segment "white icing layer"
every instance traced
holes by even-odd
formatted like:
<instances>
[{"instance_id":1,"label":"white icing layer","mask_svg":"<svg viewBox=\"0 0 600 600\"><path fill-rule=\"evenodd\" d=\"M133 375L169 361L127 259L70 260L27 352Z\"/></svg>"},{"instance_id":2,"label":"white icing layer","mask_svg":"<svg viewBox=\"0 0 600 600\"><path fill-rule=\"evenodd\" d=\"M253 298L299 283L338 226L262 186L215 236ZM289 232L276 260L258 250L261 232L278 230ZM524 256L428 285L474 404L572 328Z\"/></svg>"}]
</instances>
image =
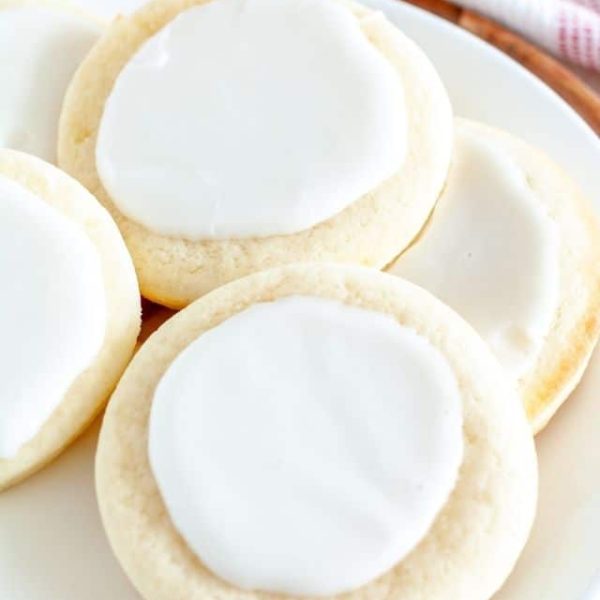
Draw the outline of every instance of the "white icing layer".
<instances>
[{"instance_id":1,"label":"white icing layer","mask_svg":"<svg viewBox=\"0 0 600 600\"><path fill-rule=\"evenodd\" d=\"M556 224L528 185L525 172L498 146L478 133L463 129L458 132L453 164L446 188L434 212L431 223L416 244L400 257L389 271L416 283L432 292L453 308L474 326L509 372L519 377L534 363L549 331L559 303L560 265L560 233Z\"/></svg>"},{"instance_id":2,"label":"white icing layer","mask_svg":"<svg viewBox=\"0 0 600 600\"><path fill-rule=\"evenodd\" d=\"M0 8L0 96L0 147L8 147L33 154L55 163L58 122L65 91L76 69L99 35L100 29L92 21L66 11L35 6Z\"/></svg>"},{"instance_id":3,"label":"white icing layer","mask_svg":"<svg viewBox=\"0 0 600 600\"><path fill-rule=\"evenodd\" d=\"M35 436L48 418L58 406L74 380L90 365L100 349L104 338L106 323L106 306L100 259L92 243L82 230L42 200L10 179L0 176L0 280L2 284L0 305L0 459L9 459L15 456L21 447Z\"/></svg>"},{"instance_id":4,"label":"white icing layer","mask_svg":"<svg viewBox=\"0 0 600 600\"><path fill-rule=\"evenodd\" d=\"M406 121L401 84L391 65L366 38L355 15L334 0L214 0L184 11L146 42L120 73L104 109L96 150L97 170L106 189L121 212L156 233L190 239L256 237L294 233L329 219L400 170L405 154Z\"/></svg>"},{"instance_id":5,"label":"white icing layer","mask_svg":"<svg viewBox=\"0 0 600 600\"><path fill-rule=\"evenodd\" d=\"M214 573L238 587L297 595L330 595L360 587L396 565L423 538L453 489L462 459L462 402L453 372L440 352L425 339L386 315L319 298L298 296L252 306L199 337L172 362L155 391L149 426L149 455L151 467L173 523L191 549Z\"/></svg>"}]
</instances>

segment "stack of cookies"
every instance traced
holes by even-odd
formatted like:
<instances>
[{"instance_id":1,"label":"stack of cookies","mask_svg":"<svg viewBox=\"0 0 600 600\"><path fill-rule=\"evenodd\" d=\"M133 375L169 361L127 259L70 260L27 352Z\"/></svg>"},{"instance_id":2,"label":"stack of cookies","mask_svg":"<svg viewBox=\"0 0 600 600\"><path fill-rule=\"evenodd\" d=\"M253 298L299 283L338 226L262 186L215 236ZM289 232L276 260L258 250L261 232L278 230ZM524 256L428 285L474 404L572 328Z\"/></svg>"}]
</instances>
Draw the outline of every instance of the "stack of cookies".
<instances>
[{"instance_id":1,"label":"stack of cookies","mask_svg":"<svg viewBox=\"0 0 600 600\"><path fill-rule=\"evenodd\" d=\"M5 283L0 299L0 489L10 487L45 465L71 442L107 404L97 452L96 485L101 516L114 553L142 597L151 600L251 600L323 597L368 600L487 600L503 585L527 540L536 508L537 470L533 434L543 428L580 379L600 332L600 230L591 206L568 176L542 154L509 134L455 117L443 84L425 54L381 14L346 0L155 0L107 26L63 3L40 0L0 0L0 57L1 99L0 103L0 275ZM168 318L134 355L141 325L141 291L146 332Z\"/></svg>"}]
</instances>

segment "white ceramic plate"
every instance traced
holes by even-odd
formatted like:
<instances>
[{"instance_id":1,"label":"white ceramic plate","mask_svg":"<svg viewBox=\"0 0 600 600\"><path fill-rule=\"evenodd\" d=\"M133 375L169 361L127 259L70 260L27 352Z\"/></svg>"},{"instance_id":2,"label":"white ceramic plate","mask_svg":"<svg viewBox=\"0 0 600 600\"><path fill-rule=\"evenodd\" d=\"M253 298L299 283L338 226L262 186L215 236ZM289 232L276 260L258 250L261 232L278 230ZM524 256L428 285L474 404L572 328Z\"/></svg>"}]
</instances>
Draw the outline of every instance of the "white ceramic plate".
<instances>
[{"instance_id":1,"label":"white ceramic plate","mask_svg":"<svg viewBox=\"0 0 600 600\"><path fill-rule=\"evenodd\" d=\"M140 600L113 559L102 530L93 492L93 459L97 426L50 467L17 488L0 495L0 599L9 600ZM591 584L600 567L600 352L596 354L581 386L538 440L541 472L540 509L533 535L511 579L494 600L573 600L597 598ZM427 51L448 87L457 114L503 127L542 147L577 178L600 209L600 144L595 136L566 104L525 70L489 46L449 24L413 8L388 0L365 0L383 11ZM82 4L106 15L111 9L141 4L140 0L80 0Z\"/></svg>"}]
</instances>

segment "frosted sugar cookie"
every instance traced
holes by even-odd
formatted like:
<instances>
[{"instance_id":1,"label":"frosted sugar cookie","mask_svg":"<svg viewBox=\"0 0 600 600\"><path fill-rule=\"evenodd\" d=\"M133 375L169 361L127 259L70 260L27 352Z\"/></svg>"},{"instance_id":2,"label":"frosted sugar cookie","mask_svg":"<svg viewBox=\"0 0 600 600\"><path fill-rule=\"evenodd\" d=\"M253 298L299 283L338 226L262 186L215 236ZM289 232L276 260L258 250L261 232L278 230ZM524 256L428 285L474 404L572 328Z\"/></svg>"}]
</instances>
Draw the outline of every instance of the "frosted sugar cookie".
<instances>
[{"instance_id":1,"label":"frosted sugar cookie","mask_svg":"<svg viewBox=\"0 0 600 600\"><path fill-rule=\"evenodd\" d=\"M103 521L116 556L144 598L154 600L257 599L335 595L347 599L488 599L505 580L524 544L534 515L537 473L531 433L516 391L482 340L457 315L427 292L400 279L364 268L326 265L298 265L255 274L213 291L172 318L145 343L130 365L109 404L100 437L96 463L97 490Z\"/></svg>"},{"instance_id":2,"label":"frosted sugar cookie","mask_svg":"<svg viewBox=\"0 0 600 600\"><path fill-rule=\"evenodd\" d=\"M574 184L557 166L535 149L508 134L469 121L458 120L456 149L448 182L430 222L417 240L388 270L428 289L452 307L477 329L511 376L517 380L530 418L536 432L545 425L579 380L598 337L600 322L600 229L592 209Z\"/></svg>"},{"instance_id":3,"label":"frosted sugar cookie","mask_svg":"<svg viewBox=\"0 0 600 600\"><path fill-rule=\"evenodd\" d=\"M333 0L158 0L113 24L82 65L69 89L61 121L59 152L61 166L87 186L113 214L131 251L145 297L177 309L227 281L268 267L307 260L354 263L381 268L406 247L426 221L448 172L452 141L451 107L441 82L425 55L382 15L355 4Z\"/></svg>"},{"instance_id":4,"label":"frosted sugar cookie","mask_svg":"<svg viewBox=\"0 0 600 600\"><path fill-rule=\"evenodd\" d=\"M98 38L102 29L99 22L64 2L48 0L0 0L0 80L1 84L0 103L0 147L6 147L34 154L48 161L55 162L58 124L63 98L68 85L79 64Z\"/></svg>"},{"instance_id":5,"label":"frosted sugar cookie","mask_svg":"<svg viewBox=\"0 0 600 600\"><path fill-rule=\"evenodd\" d=\"M0 490L15 483L43 466L75 438L100 410L131 357L140 325L140 300L134 269L118 230L108 214L83 187L62 172L39 159L10 150L0 150L0 278L3 283L0 298L0 474Z\"/></svg>"}]
</instances>

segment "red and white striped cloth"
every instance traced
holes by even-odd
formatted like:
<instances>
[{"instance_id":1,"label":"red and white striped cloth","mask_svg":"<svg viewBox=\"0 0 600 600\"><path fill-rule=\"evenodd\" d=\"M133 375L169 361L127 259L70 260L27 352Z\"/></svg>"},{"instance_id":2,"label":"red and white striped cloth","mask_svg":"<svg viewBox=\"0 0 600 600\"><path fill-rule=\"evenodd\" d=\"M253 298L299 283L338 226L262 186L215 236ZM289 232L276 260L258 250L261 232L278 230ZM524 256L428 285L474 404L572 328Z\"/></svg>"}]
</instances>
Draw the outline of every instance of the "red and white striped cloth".
<instances>
[{"instance_id":1,"label":"red and white striped cloth","mask_svg":"<svg viewBox=\"0 0 600 600\"><path fill-rule=\"evenodd\" d=\"M453 0L458 4L486 15L502 23L543 46L558 56L584 67L600 71L600 0Z\"/></svg>"}]
</instances>

